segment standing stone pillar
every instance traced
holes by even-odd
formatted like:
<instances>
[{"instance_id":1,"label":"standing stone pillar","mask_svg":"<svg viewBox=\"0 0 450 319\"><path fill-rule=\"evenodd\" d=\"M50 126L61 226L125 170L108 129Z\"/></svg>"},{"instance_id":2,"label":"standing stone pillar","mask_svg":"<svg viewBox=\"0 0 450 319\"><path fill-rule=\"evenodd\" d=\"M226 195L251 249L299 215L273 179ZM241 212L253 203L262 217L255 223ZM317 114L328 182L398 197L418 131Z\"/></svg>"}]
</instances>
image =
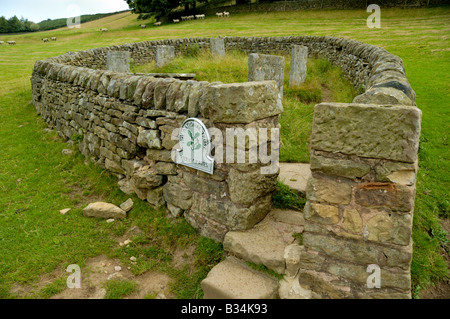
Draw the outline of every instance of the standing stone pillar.
<instances>
[{"instance_id":1,"label":"standing stone pillar","mask_svg":"<svg viewBox=\"0 0 450 319\"><path fill-rule=\"evenodd\" d=\"M156 48L156 68L160 68L171 62L175 57L175 50L173 46L162 45L158 45Z\"/></svg>"},{"instance_id":2,"label":"standing stone pillar","mask_svg":"<svg viewBox=\"0 0 450 319\"><path fill-rule=\"evenodd\" d=\"M273 80L277 83L280 93L281 98L283 97L283 93L284 73L285 60L283 56L267 55L253 53L249 55L248 64L248 81L258 81Z\"/></svg>"},{"instance_id":3,"label":"standing stone pillar","mask_svg":"<svg viewBox=\"0 0 450 319\"><path fill-rule=\"evenodd\" d=\"M293 45L291 53L291 63L289 83L289 87L298 86L304 83L306 78L307 70L307 66L308 48L305 46Z\"/></svg>"},{"instance_id":4,"label":"standing stone pillar","mask_svg":"<svg viewBox=\"0 0 450 319\"><path fill-rule=\"evenodd\" d=\"M130 72L130 68L131 52L127 51L108 51L106 57L106 68L107 70L115 72L128 73Z\"/></svg>"},{"instance_id":5,"label":"standing stone pillar","mask_svg":"<svg viewBox=\"0 0 450 319\"><path fill-rule=\"evenodd\" d=\"M225 56L225 48L224 39L222 38L211 38L210 41L210 49L212 54L215 55L221 56Z\"/></svg>"},{"instance_id":6,"label":"standing stone pillar","mask_svg":"<svg viewBox=\"0 0 450 319\"><path fill-rule=\"evenodd\" d=\"M304 250L301 255L299 282L302 287L311 290L315 298L411 298L411 282L410 265L412 257L412 227L417 167L417 156L422 112L417 108L402 106L387 106L359 104L322 103L315 106L311 138L311 165L312 175L307 186L307 203L305 207L305 231L303 235Z\"/></svg>"}]
</instances>

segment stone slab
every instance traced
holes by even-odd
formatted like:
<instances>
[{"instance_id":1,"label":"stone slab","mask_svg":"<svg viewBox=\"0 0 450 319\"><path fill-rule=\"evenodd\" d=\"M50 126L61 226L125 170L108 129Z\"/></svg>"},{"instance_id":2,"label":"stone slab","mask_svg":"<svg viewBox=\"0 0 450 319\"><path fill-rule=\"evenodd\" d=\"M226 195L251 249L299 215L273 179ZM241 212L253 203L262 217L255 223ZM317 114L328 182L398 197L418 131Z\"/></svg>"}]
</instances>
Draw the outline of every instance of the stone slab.
<instances>
[{"instance_id":1,"label":"stone slab","mask_svg":"<svg viewBox=\"0 0 450 319\"><path fill-rule=\"evenodd\" d=\"M229 257L217 265L210 271L208 275L201 283L204 294L204 299L276 299L278 296L278 281L265 274L252 269L243 262L233 257Z\"/></svg>"},{"instance_id":2,"label":"stone slab","mask_svg":"<svg viewBox=\"0 0 450 319\"><path fill-rule=\"evenodd\" d=\"M293 190L299 193L304 194L306 193L306 188L307 182L311 174L310 164L306 163L279 163L280 171L278 179L288 186Z\"/></svg>"}]
</instances>

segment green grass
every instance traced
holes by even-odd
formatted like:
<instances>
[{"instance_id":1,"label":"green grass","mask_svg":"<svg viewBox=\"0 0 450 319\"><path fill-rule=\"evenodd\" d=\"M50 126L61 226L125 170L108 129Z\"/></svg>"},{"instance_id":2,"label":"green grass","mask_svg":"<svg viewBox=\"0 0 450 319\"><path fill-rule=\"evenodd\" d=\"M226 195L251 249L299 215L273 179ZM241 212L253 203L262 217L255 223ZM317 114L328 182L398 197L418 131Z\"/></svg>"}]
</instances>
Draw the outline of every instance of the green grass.
<instances>
[{"instance_id":1,"label":"green grass","mask_svg":"<svg viewBox=\"0 0 450 319\"><path fill-rule=\"evenodd\" d=\"M106 290L106 294L104 298L105 299L121 299L133 293L138 291L138 287L137 283L134 282L129 280L109 280L105 286Z\"/></svg>"},{"instance_id":2,"label":"green grass","mask_svg":"<svg viewBox=\"0 0 450 319\"><path fill-rule=\"evenodd\" d=\"M62 279L44 288L38 287L39 277L76 262L82 267L88 258L102 254L121 257L125 260L129 252L125 249L116 250L115 238L134 225L138 225L144 232L143 240L150 243L137 243L129 248L140 250L147 266L133 270L138 273L150 269L159 269L158 262L179 285L172 288L176 297L202 297L198 282L221 257L220 248L208 241L204 249L203 240L185 225L163 221L162 213L137 201L127 221L110 224L80 216L82 207L94 199L103 199L118 204L127 199L117 188L115 178L93 165L85 165L81 155L62 156L61 150L69 146L54 136L43 132L44 125L31 104L30 76L35 61L72 51L147 40L190 37L240 36L325 35L349 38L380 46L403 59L408 79L417 95L417 104L423 114L413 232L414 250L412 266L413 292L417 296L421 289L448 277L448 266L443 256L450 249L439 219L449 218L449 186L448 103L450 96L450 24L450 8L421 9L382 9L382 29L368 29L365 23L368 13L363 10L337 11L311 11L235 14L228 19L209 18L140 29L139 24L152 21L136 21L136 15L124 13L83 24L81 29L63 29L20 35L0 35L1 41L16 40L17 46L0 45L0 298L22 297L11 292L16 285L31 286L34 291L29 297L49 297L60 290ZM313 103L301 107L296 103L284 105L285 111L281 118L284 150L282 160L307 161L307 130L312 114ZM169 266L175 247L182 247L186 237L197 245L194 269L177 270ZM43 44L40 38L56 36L58 41ZM352 94L344 93L341 97L333 95L333 100L345 101ZM72 211L63 216L57 211L72 206ZM317 99L317 94L301 95L302 99ZM303 150L299 155L294 150L300 142ZM291 124L289 119L302 118L296 125ZM100 33L100 27L107 27L110 32ZM329 87L330 91L339 93L340 89ZM294 141L290 152L289 140Z\"/></svg>"}]
</instances>

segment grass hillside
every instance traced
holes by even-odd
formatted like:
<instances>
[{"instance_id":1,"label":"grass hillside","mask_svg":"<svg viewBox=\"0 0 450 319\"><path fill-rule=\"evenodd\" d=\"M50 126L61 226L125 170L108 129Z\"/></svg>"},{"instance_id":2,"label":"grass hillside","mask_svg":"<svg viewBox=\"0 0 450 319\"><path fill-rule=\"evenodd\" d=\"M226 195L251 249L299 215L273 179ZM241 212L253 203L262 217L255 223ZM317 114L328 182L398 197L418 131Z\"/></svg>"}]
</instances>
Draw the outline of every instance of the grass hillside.
<instances>
[{"instance_id":1,"label":"grass hillside","mask_svg":"<svg viewBox=\"0 0 450 319\"><path fill-rule=\"evenodd\" d=\"M413 235L414 253L412 266L413 290L416 297L421 297L422 289L448 279L449 238L442 224L449 230L449 157L448 124L450 89L450 7L422 9L382 9L381 29L368 29L365 22L369 14L363 10L338 11L308 11L236 14L225 20L207 16L205 20L191 21L154 27L152 20L136 21L137 16L127 12L83 24L81 29L63 29L19 35L0 35L0 41L16 40L17 46L0 45L0 298L41 297L47 298L61 292L65 286L65 267L70 264L87 265L89 258L103 254L120 261L136 275L149 271L163 272L171 277L171 298L200 298L201 294L198 283L221 258L221 246L198 236L186 222L173 223L166 219L163 212L150 209L145 203L138 201L125 222L109 224L81 217L81 210L88 202L100 199L119 204L128 198L115 186L115 179L97 167L85 162L81 155L66 156L61 154L61 149L73 147L57 138L56 134L44 132L45 125L35 111L31 101L30 77L35 61L73 51L146 40L190 37L239 36L327 35L354 39L382 47L403 59L408 79L417 95L417 105L423 111L423 115ZM135 225L145 234L135 236L131 247L118 247L116 237L128 236L128 230ZM109 296L119 296L135 291L135 285L124 283L106 287ZM173 262L185 254L191 262L181 269ZM42 43L41 38L54 36L59 39L55 42ZM73 210L65 215L60 215L59 210L70 206ZM139 256L138 264L130 264L130 256ZM149 25L145 30L138 26L143 23ZM101 33L99 28L108 28L109 32Z\"/></svg>"}]
</instances>

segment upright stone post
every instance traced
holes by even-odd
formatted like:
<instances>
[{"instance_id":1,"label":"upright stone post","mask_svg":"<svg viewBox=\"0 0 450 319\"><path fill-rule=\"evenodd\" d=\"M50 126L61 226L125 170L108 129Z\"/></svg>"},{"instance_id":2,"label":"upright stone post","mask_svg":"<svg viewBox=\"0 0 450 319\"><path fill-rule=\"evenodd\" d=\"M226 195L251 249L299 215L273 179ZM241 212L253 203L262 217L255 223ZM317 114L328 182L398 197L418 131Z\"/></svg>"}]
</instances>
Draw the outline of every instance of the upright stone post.
<instances>
[{"instance_id":1,"label":"upright stone post","mask_svg":"<svg viewBox=\"0 0 450 319\"><path fill-rule=\"evenodd\" d=\"M128 73L130 72L130 68L131 52L127 51L108 51L106 57L106 68L107 70L115 72Z\"/></svg>"},{"instance_id":2,"label":"upright stone post","mask_svg":"<svg viewBox=\"0 0 450 319\"><path fill-rule=\"evenodd\" d=\"M175 57L175 50L173 46L162 45L158 45L156 48L156 68L160 68L171 62Z\"/></svg>"},{"instance_id":3,"label":"upright stone post","mask_svg":"<svg viewBox=\"0 0 450 319\"><path fill-rule=\"evenodd\" d=\"M307 66L308 48L305 46L293 45L291 52L291 63L289 83L289 87L298 86L305 82L307 71Z\"/></svg>"},{"instance_id":4,"label":"upright stone post","mask_svg":"<svg viewBox=\"0 0 450 319\"><path fill-rule=\"evenodd\" d=\"M210 50L212 55L223 56L225 56L225 48L224 39L222 38L211 38L210 41Z\"/></svg>"},{"instance_id":5,"label":"upright stone post","mask_svg":"<svg viewBox=\"0 0 450 319\"><path fill-rule=\"evenodd\" d=\"M253 53L249 55L248 64L248 81L258 81L273 80L277 83L280 93L282 99L283 95L284 73L285 61L284 57L280 56L260 54Z\"/></svg>"},{"instance_id":6,"label":"upright stone post","mask_svg":"<svg viewBox=\"0 0 450 319\"><path fill-rule=\"evenodd\" d=\"M311 290L315 298L411 298L411 286L410 265L412 257L412 227L417 167L417 156L422 112L417 108L405 106L388 106L360 104L323 103L315 106L311 140L311 164L312 176L308 183L305 211L305 231L303 235L304 250L301 255L299 282L302 287Z\"/></svg>"}]
</instances>

